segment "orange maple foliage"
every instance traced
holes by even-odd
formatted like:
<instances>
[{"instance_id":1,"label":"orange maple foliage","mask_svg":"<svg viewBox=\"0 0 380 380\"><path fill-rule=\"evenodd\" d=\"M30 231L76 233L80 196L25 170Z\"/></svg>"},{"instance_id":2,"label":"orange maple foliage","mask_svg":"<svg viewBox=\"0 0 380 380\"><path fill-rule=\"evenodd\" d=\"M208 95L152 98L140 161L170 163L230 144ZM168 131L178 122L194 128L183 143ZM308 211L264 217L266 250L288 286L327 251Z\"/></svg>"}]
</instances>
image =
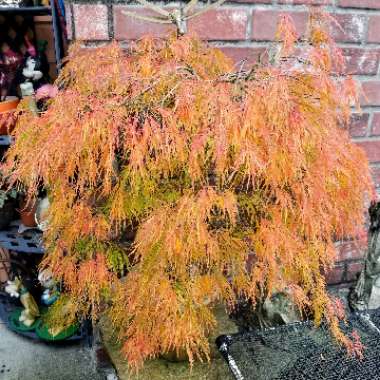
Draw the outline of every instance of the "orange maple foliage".
<instances>
[{"instance_id":1,"label":"orange maple foliage","mask_svg":"<svg viewBox=\"0 0 380 380\"><path fill-rule=\"evenodd\" d=\"M353 350L359 344L341 333L338 322L341 312L327 294L323 272L331 268L336 256L333 240L356 235L363 224L365 196L370 197L372 188L368 165L364 152L352 143L345 128L350 118L352 104L357 101L357 87L351 79L330 73L339 69L341 55L326 31L326 17L314 12L310 17L307 42L303 43L302 58L289 57L298 38L290 21L284 18L280 24L278 38L282 43L274 63L256 66L247 72L234 72L232 62L220 52L191 37L169 37L163 41L145 37L126 52L116 43L93 49L83 49L73 46L66 64L57 81L60 91L42 115L36 116L26 110L22 111L15 132L15 143L9 151L4 169L13 181L20 180L33 196L42 184L48 189L51 202L50 227L45 236L47 252L44 262L63 283L78 316L108 313L123 343L123 350L131 366L137 368L148 358L173 350L186 350L190 361L209 357L208 334L216 323L212 310L213 305L221 302L231 309L240 297L256 301L275 292L286 291L301 310L310 309L317 325L325 318L337 340ZM249 254L254 254L254 265L248 270L246 264Z\"/></svg>"}]
</instances>

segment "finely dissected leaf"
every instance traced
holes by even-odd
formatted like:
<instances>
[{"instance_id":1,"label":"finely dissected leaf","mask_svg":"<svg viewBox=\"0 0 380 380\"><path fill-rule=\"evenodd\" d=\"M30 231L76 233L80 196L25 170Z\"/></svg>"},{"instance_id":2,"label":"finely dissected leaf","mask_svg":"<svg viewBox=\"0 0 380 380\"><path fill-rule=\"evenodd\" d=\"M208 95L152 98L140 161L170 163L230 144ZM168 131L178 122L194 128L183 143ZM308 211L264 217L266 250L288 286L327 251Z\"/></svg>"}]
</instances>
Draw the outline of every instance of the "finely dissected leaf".
<instances>
[{"instance_id":1,"label":"finely dissected leaf","mask_svg":"<svg viewBox=\"0 0 380 380\"><path fill-rule=\"evenodd\" d=\"M311 310L317 324L326 318L335 337L356 353L360 347L355 336L352 341L339 330L340 307L327 295L323 271L332 267L335 259L334 239L357 236L363 223L365 197L371 196L371 183L367 160L363 151L352 143L344 126L349 119L352 102L357 100L357 88L352 80L330 75L340 56L326 31L324 15L313 13L308 30L309 42L300 60L289 56L297 37L289 19L283 19L277 37L285 43L273 64L257 66L247 73L234 73L231 62L220 52L191 37L169 37L165 40L141 39L126 53L116 43L90 50L73 46L57 84L61 89L42 115L36 116L21 107L13 145L9 151L4 169L13 181L22 181L33 196L43 183L48 190L51 201L50 227L45 236L48 250L44 262L64 284L66 294L70 299L70 311L80 316L108 313L124 345L123 350L131 366L138 368L145 359L170 351L185 351L191 360L209 358L207 335L216 322L212 312L213 305L221 302L232 308L238 297L250 298L253 302L274 292L287 291L301 310Z\"/></svg>"}]
</instances>

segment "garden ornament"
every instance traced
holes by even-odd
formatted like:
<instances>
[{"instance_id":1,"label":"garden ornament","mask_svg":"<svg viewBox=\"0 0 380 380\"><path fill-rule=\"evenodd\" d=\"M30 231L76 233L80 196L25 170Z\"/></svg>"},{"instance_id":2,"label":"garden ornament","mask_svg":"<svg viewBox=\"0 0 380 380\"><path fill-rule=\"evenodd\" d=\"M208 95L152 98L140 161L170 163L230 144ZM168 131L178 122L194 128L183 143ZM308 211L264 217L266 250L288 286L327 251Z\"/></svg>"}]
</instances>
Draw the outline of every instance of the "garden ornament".
<instances>
[{"instance_id":1,"label":"garden ornament","mask_svg":"<svg viewBox=\"0 0 380 380\"><path fill-rule=\"evenodd\" d=\"M9 7L18 8L24 5L25 1L23 0L0 0L0 8L7 8Z\"/></svg>"},{"instance_id":2,"label":"garden ornament","mask_svg":"<svg viewBox=\"0 0 380 380\"><path fill-rule=\"evenodd\" d=\"M38 277L39 282L40 282L44 289L41 299L42 303L48 306L52 305L58 298L59 294L59 292L57 288L57 285L53 277L53 275L50 269L44 269L39 272Z\"/></svg>"},{"instance_id":3,"label":"garden ornament","mask_svg":"<svg viewBox=\"0 0 380 380\"><path fill-rule=\"evenodd\" d=\"M270 297L266 297L262 302L258 302L253 308L251 303L243 302L239 304L237 311L233 313L233 317L238 325L244 329L251 328L260 329L264 329L297 322L302 320L301 314L295 304L291 300L289 296L286 292L277 292Z\"/></svg>"},{"instance_id":4,"label":"garden ornament","mask_svg":"<svg viewBox=\"0 0 380 380\"><path fill-rule=\"evenodd\" d=\"M57 337L60 334L66 331L71 327L77 324L75 319L74 321L73 319L72 312L73 306L72 302L70 300L66 302L63 305L59 310L59 322L54 322L49 326L47 330L49 334L53 337Z\"/></svg>"},{"instance_id":5,"label":"garden ornament","mask_svg":"<svg viewBox=\"0 0 380 380\"><path fill-rule=\"evenodd\" d=\"M38 68L39 61L33 56L28 56L26 59L24 68L22 70L22 75L26 80L20 84L21 93L23 97L30 96L34 94L35 90L35 85L38 81L42 79L43 74Z\"/></svg>"},{"instance_id":6,"label":"garden ornament","mask_svg":"<svg viewBox=\"0 0 380 380\"><path fill-rule=\"evenodd\" d=\"M270 297L265 300L262 306L262 313L260 321L262 325L261 327L264 328L272 327L285 324L293 323L301 320L301 317L297 309L297 308L286 293L277 293Z\"/></svg>"},{"instance_id":7,"label":"garden ornament","mask_svg":"<svg viewBox=\"0 0 380 380\"><path fill-rule=\"evenodd\" d=\"M35 220L38 228L42 231L46 231L48 227L49 221L49 217L48 215L50 204L48 197L44 197L44 198L38 200L37 207L35 215Z\"/></svg>"},{"instance_id":8,"label":"garden ornament","mask_svg":"<svg viewBox=\"0 0 380 380\"><path fill-rule=\"evenodd\" d=\"M33 297L17 276L13 281L7 281L8 285L5 287L5 291L12 297L20 298L21 303L25 309L21 313L19 319L24 325L28 327L32 326L40 315L39 309L36 302Z\"/></svg>"},{"instance_id":9,"label":"garden ornament","mask_svg":"<svg viewBox=\"0 0 380 380\"><path fill-rule=\"evenodd\" d=\"M32 96L34 94L34 90L33 85L31 82L27 82L27 81L25 82L20 84L20 86L22 97Z\"/></svg>"},{"instance_id":10,"label":"garden ornament","mask_svg":"<svg viewBox=\"0 0 380 380\"><path fill-rule=\"evenodd\" d=\"M370 223L368 234L368 246L365 257L365 264L363 269L355 286L349 296L349 304L352 309L356 311L363 311L369 309L375 309L380 307L380 202L375 202L369 207Z\"/></svg>"}]
</instances>

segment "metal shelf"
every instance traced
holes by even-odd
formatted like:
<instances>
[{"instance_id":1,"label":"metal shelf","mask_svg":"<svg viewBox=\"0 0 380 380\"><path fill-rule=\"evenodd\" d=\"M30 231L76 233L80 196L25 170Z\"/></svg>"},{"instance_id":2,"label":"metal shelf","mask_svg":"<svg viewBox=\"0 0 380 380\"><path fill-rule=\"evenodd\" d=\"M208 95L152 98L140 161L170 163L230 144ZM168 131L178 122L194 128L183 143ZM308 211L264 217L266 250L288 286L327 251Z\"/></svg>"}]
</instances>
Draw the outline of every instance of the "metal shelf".
<instances>
[{"instance_id":1,"label":"metal shelf","mask_svg":"<svg viewBox=\"0 0 380 380\"><path fill-rule=\"evenodd\" d=\"M55 57L58 74L61 68L61 63L63 56L63 50L62 33L58 18L55 0L50 0L50 7L42 6L18 7L0 7L0 13L17 13L35 15L52 15L52 22L54 42Z\"/></svg>"},{"instance_id":2,"label":"metal shelf","mask_svg":"<svg viewBox=\"0 0 380 380\"><path fill-rule=\"evenodd\" d=\"M18 233L19 226L19 222L16 221L11 223L9 227L5 229L0 231L0 247L7 249L11 251L33 254L44 254L44 250L42 246L42 232L36 229L29 229L22 233Z\"/></svg>"},{"instance_id":3,"label":"metal shelf","mask_svg":"<svg viewBox=\"0 0 380 380\"><path fill-rule=\"evenodd\" d=\"M15 13L33 13L33 15L40 14L50 14L52 11L51 7L39 6L32 6L28 7L0 7L0 13L2 12Z\"/></svg>"}]
</instances>

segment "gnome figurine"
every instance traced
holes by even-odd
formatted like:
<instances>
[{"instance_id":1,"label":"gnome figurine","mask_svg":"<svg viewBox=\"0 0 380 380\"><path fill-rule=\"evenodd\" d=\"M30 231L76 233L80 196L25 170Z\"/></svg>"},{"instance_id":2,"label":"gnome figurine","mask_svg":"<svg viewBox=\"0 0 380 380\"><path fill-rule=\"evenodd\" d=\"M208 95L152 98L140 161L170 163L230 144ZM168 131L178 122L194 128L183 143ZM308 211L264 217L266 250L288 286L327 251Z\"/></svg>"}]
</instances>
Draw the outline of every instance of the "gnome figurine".
<instances>
[{"instance_id":1,"label":"gnome figurine","mask_svg":"<svg viewBox=\"0 0 380 380\"><path fill-rule=\"evenodd\" d=\"M50 269L45 269L41 271L40 271L38 275L38 279L42 286L43 286L44 290L41 297L41 300L44 305L49 306L53 304L58 298L59 294L56 283L53 277L53 275Z\"/></svg>"}]
</instances>

